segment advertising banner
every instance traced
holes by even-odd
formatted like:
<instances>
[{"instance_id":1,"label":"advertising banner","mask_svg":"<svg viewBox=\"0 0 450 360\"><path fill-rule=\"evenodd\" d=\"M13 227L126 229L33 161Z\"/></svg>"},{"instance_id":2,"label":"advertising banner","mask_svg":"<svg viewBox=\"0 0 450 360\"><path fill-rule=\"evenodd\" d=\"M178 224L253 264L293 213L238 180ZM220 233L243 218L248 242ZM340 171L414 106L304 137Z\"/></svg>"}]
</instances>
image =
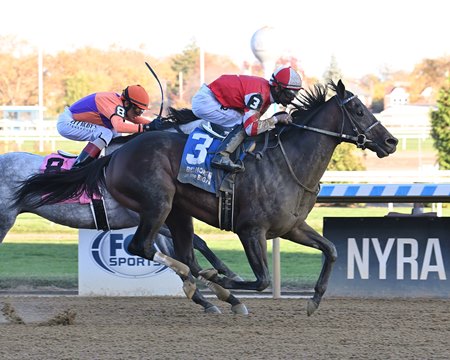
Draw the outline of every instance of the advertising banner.
<instances>
[{"instance_id":1,"label":"advertising banner","mask_svg":"<svg viewBox=\"0 0 450 360\"><path fill-rule=\"evenodd\" d=\"M333 296L381 297L433 297L450 298L450 218L430 217L391 217L373 218L324 218L324 236L334 243L337 249L338 259L333 270L326 295Z\"/></svg>"},{"instance_id":2,"label":"advertising banner","mask_svg":"<svg viewBox=\"0 0 450 360\"><path fill-rule=\"evenodd\" d=\"M181 279L170 269L163 265L129 254L126 249L128 244L137 228L133 228L109 231L85 230L79 230L79 251L78 255L79 273L79 295L86 296L184 296Z\"/></svg>"}]
</instances>

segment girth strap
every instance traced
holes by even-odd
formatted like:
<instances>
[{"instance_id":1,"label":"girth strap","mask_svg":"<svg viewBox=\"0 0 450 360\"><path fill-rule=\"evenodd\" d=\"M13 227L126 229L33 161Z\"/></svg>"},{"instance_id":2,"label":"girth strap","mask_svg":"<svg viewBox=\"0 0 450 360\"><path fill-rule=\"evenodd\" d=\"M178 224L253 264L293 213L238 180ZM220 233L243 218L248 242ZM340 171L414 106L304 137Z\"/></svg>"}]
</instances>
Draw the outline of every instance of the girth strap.
<instances>
[{"instance_id":1,"label":"girth strap","mask_svg":"<svg viewBox=\"0 0 450 360\"><path fill-rule=\"evenodd\" d=\"M92 202L90 203L91 209L96 227L97 230L101 230L108 231L110 230L110 228L107 215L103 197L100 199L92 199Z\"/></svg>"}]
</instances>

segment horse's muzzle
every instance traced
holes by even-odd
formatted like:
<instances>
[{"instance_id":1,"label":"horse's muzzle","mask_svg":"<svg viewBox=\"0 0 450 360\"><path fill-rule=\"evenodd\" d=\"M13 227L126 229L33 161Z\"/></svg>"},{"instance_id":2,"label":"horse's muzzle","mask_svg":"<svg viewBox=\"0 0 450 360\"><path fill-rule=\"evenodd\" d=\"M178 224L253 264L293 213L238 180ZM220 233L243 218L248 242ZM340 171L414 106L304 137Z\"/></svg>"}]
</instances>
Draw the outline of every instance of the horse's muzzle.
<instances>
[{"instance_id":1,"label":"horse's muzzle","mask_svg":"<svg viewBox=\"0 0 450 360\"><path fill-rule=\"evenodd\" d=\"M377 155L379 158L383 158L388 156L396 151L396 148L398 143L398 139L392 136L385 139L384 143L381 145L377 144L375 151Z\"/></svg>"}]
</instances>

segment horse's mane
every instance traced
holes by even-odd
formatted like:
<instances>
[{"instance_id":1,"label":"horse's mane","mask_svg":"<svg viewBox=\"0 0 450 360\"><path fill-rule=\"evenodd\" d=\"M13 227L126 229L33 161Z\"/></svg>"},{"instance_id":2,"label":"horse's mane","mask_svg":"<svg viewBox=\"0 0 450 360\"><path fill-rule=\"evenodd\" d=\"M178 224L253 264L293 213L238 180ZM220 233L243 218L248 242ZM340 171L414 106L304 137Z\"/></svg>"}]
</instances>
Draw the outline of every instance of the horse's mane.
<instances>
[{"instance_id":1,"label":"horse's mane","mask_svg":"<svg viewBox=\"0 0 450 360\"><path fill-rule=\"evenodd\" d=\"M328 91L331 90L337 93L337 86L334 81L330 79L326 85L319 83L315 84L312 88L307 89L303 92L297 97L297 102L294 103L295 110L292 113L292 115L296 121L307 121L309 118L308 114L314 113L314 111L323 105L328 99Z\"/></svg>"},{"instance_id":2,"label":"horse's mane","mask_svg":"<svg viewBox=\"0 0 450 360\"><path fill-rule=\"evenodd\" d=\"M328 86L318 83L313 85L313 87L309 89L305 89L305 91L301 93L297 98L298 101L294 105L298 110L303 111L309 111L314 110L322 105L326 102L327 98L328 90Z\"/></svg>"},{"instance_id":3,"label":"horse's mane","mask_svg":"<svg viewBox=\"0 0 450 360\"><path fill-rule=\"evenodd\" d=\"M180 109L176 109L172 107L168 107L168 115L163 119L167 121L167 120L178 123L180 125L186 124L188 123L199 119L192 111L191 109L185 108Z\"/></svg>"}]
</instances>

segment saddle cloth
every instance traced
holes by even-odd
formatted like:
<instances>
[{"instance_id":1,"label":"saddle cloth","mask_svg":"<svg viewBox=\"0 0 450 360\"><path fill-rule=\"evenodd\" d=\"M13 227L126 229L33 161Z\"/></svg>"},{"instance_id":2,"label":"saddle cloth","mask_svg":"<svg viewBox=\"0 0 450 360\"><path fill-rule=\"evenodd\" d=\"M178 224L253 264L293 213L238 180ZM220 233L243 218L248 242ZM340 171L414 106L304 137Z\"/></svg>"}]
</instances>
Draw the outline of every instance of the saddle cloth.
<instances>
[{"instance_id":1,"label":"saddle cloth","mask_svg":"<svg viewBox=\"0 0 450 360\"><path fill-rule=\"evenodd\" d=\"M90 198L86 193L82 193L78 198L69 199L63 202L65 204L73 204L75 203L83 205L90 205L95 225L98 230L110 230L108 218L103 197L94 196L94 198ZM76 160L76 156L62 152L48 154L44 159L40 167L40 172L57 172L70 170Z\"/></svg>"},{"instance_id":2,"label":"saddle cloth","mask_svg":"<svg viewBox=\"0 0 450 360\"><path fill-rule=\"evenodd\" d=\"M53 153L46 156L43 161L40 167L40 172L54 172L65 171L70 170L75 162L76 158L69 155L69 157L60 153ZM82 193L80 197L66 200L62 203L72 203L89 204L93 201L86 193ZM100 199L98 196L96 199Z\"/></svg>"},{"instance_id":3,"label":"saddle cloth","mask_svg":"<svg viewBox=\"0 0 450 360\"><path fill-rule=\"evenodd\" d=\"M222 140L213 136L200 127L192 131L186 143L181 161L180 168L177 179L181 182L190 184L211 193L218 193L217 187L224 175L224 171L212 168L210 162Z\"/></svg>"}]
</instances>

